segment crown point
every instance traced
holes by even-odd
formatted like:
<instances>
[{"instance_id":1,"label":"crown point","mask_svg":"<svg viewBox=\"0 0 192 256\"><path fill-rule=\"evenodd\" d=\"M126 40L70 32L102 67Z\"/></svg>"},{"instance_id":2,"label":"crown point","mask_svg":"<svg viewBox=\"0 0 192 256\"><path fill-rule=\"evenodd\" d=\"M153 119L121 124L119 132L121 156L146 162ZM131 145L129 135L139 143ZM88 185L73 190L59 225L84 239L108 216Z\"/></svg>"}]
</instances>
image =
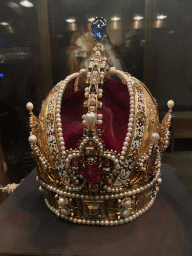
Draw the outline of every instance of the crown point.
<instances>
[{"instance_id":1,"label":"crown point","mask_svg":"<svg viewBox=\"0 0 192 256\"><path fill-rule=\"evenodd\" d=\"M169 100L167 103L168 108L171 110L174 106L174 101L173 100Z\"/></svg>"},{"instance_id":2,"label":"crown point","mask_svg":"<svg viewBox=\"0 0 192 256\"><path fill-rule=\"evenodd\" d=\"M26 107L29 111L33 110L33 104L30 102L29 101L26 105Z\"/></svg>"},{"instance_id":3,"label":"crown point","mask_svg":"<svg viewBox=\"0 0 192 256\"><path fill-rule=\"evenodd\" d=\"M32 142L34 145L37 141L37 137L34 135L30 135L28 139L31 144Z\"/></svg>"},{"instance_id":4,"label":"crown point","mask_svg":"<svg viewBox=\"0 0 192 256\"><path fill-rule=\"evenodd\" d=\"M156 142L154 143L158 142L158 141L160 138L159 134L156 132L157 133L153 133L151 138L153 142Z\"/></svg>"}]
</instances>

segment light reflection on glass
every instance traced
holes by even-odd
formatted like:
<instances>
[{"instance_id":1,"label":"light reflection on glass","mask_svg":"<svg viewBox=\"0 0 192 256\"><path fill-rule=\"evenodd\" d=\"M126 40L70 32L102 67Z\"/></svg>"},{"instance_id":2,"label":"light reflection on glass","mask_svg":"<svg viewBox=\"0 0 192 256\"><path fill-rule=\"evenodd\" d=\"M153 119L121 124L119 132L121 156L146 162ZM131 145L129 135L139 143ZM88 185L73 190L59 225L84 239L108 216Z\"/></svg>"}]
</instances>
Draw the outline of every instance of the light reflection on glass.
<instances>
[{"instance_id":1,"label":"light reflection on glass","mask_svg":"<svg viewBox=\"0 0 192 256\"><path fill-rule=\"evenodd\" d=\"M135 16L133 19L137 21L141 20L145 17L141 16Z\"/></svg>"},{"instance_id":2,"label":"light reflection on glass","mask_svg":"<svg viewBox=\"0 0 192 256\"><path fill-rule=\"evenodd\" d=\"M4 26L8 26L10 24L7 22L0 22L0 25Z\"/></svg>"},{"instance_id":3,"label":"light reflection on glass","mask_svg":"<svg viewBox=\"0 0 192 256\"><path fill-rule=\"evenodd\" d=\"M76 20L72 18L68 18L70 19L66 19L66 22L70 23L74 23Z\"/></svg>"},{"instance_id":4,"label":"light reflection on glass","mask_svg":"<svg viewBox=\"0 0 192 256\"><path fill-rule=\"evenodd\" d=\"M34 6L31 2L27 0L24 0L19 3L24 7L30 8Z\"/></svg>"},{"instance_id":5,"label":"light reflection on glass","mask_svg":"<svg viewBox=\"0 0 192 256\"><path fill-rule=\"evenodd\" d=\"M158 14L157 19L162 20L168 17L165 15L159 15Z\"/></svg>"},{"instance_id":6,"label":"light reflection on glass","mask_svg":"<svg viewBox=\"0 0 192 256\"><path fill-rule=\"evenodd\" d=\"M88 21L91 22L96 18L93 17L91 18L89 18Z\"/></svg>"},{"instance_id":7,"label":"light reflection on glass","mask_svg":"<svg viewBox=\"0 0 192 256\"><path fill-rule=\"evenodd\" d=\"M110 19L113 21L118 21L122 18L115 16Z\"/></svg>"}]
</instances>

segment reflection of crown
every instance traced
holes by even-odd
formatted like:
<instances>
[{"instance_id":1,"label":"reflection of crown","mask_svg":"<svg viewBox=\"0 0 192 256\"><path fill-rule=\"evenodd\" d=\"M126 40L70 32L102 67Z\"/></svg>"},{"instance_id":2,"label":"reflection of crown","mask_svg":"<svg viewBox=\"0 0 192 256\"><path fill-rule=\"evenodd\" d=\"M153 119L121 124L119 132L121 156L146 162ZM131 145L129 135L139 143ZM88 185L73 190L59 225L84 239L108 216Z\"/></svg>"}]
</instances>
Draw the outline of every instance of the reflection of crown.
<instances>
[{"instance_id":1,"label":"reflection of crown","mask_svg":"<svg viewBox=\"0 0 192 256\"><path fill-rule=\"evenodd\" d=\"M58 83L51 91L44 102L38 119L32 114L33 104L28 102L27 108L30 112L31 135L29 141L37 162L38 174L37 178L40 182L40 191L45 195L45 202L49 209L60 217L78 224L114 225L126 223L133 220L151 207L159 189L157 185L161 183L160 172L160 154L169 144L169 128L173 101L168 102L169 111L164 118L161 124L159 124L157 105L154 99L145 85L130 75L111 67L109 72L105 69L107 60L103 53L104 49L101 43L97 43L94 49L95 53L94 58L90 61L88 70L81 70L77 73L71 74L64 80ZM99 41L103 36L100 29L106 24L104 19L97 18L92 25L94 34L97 34ZM66 86L74 79L75 93L67 97L63 96ZM77 90L78 81L80 77L85 75L87 76L85 88ZM108 79L115 76L116 80Z\"/></svg>"}]
</instances>

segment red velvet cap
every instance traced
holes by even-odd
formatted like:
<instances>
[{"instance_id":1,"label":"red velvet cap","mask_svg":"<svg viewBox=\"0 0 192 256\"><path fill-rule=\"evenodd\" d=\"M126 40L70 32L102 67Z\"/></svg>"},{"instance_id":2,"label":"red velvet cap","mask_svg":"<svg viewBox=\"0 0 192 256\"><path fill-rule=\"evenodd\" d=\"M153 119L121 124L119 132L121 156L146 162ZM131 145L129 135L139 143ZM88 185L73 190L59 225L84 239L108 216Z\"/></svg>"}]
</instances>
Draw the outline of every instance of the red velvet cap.
<instances>
[{"instance_id":1,"label":"red velvet cap","mask_svg":"<svg viewBox=\"0 0 192 256\"><path fill-rule=\"evenodd\" d=\"M103 95L102 99L103 107L97 111L99 115L99 113L103 114L103 124L97 126L102 132L101 138L104 142L105 148L109 150L113 149L120 153L124 142L127 130L128 121L129 117L129 110L130 106L129 101L129 96L127 86L120 82L111 79L107 79L104 83L103 88ZM82 88L71 95L66 97L64 96L62 101L61 114L62 125L63 129L63 133L66 149L77 148L79 141L82 137L82 133L85 127L82 123L82 115L85 114L85 110L83 106L84 99L84 88Z\"/></svg>"}]
</instances>

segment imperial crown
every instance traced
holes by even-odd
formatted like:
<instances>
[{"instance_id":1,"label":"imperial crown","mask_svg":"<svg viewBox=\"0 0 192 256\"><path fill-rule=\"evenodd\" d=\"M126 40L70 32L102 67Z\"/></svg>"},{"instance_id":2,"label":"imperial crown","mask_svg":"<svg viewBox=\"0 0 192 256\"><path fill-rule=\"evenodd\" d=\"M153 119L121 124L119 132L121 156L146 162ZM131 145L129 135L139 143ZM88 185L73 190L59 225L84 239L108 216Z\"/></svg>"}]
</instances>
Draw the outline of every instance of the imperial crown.
<instances>
[{"instance_id":1,"label":"imperial crown","mask_svg":"<svg viewBox=\"0 0 192 256\"><path fill-rule=\"evenodd\" d=\"M152 206L159 190L158 186L162 181L160 177L161 153L168 146L170 137L169 129L172 109L174 103L171 99L168 103L169 110L160 125L156 100L144 84L129 74L112 67L108 70L104 46L99 41L94 48L94 57L90 60L88 70L82 69L78 72L70 75L60 82L52 89L43 103L38 120L32 112L33 104L27 102L27 108L30 112L31 133L29 139L37 164L38 175L36 180L40 182L39 189L44 195L46 205L57 216L75 223L91 225L115 225L129 222L145 212ZM92 24L94 35L97 40L102 42L106 25L105 18L96 18ZM69 96L64 95L65 89L72 80L75 92ZM78 90L78 82L81 76L86 76L86 86Z\"/></svg>"}]
</instances>

